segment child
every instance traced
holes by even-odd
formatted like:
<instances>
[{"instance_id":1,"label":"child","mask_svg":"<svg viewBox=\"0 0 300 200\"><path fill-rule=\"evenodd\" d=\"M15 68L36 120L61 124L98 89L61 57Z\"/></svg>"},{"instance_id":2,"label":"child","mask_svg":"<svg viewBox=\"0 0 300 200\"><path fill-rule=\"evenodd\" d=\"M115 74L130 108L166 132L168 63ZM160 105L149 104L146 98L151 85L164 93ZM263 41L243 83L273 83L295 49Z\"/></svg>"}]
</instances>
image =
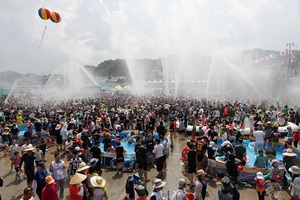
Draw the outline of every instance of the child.
<instances>
[{"instance_id":1,"label":"child","mask_svg":"<svg viewBox=\"0 0 300 200\"><path fill-rule=\"evenodd\" d=\"M39 144L37 147L36 145L36 152L35 153L36 157L35 162L36 162L36 166L38 166L38 163L42 161L43 159L42 160L43 152L40 148Z\"/></svg>"},{"instance_id":2,"label":"child","mask_svg":"<svg viewBox=\"0 0 300 200\"><path fill-rule=\"evenodd\" d=\"M16 180L19 180L17 181L22 182L22 180L20 176L21 172L20 165L21 159L21 155L20 157L19 152L15 151L14 153L14 157L12 161L16 172Z\"/></svg>"},{"instance_id":3,"label":"child","mask_svg":"<svg viewBox=\"0 0 300 200\"><path fill-rule=\"evenodd\" d=\"M265 186L271 181L269 180L265 181L262 172L257 172L256 174L256 178L255 176L254 181L256 185L256 190L258 194L259 200L264 200L265 195L266 191L265 193Z\"/></svg>"}]
</instances>

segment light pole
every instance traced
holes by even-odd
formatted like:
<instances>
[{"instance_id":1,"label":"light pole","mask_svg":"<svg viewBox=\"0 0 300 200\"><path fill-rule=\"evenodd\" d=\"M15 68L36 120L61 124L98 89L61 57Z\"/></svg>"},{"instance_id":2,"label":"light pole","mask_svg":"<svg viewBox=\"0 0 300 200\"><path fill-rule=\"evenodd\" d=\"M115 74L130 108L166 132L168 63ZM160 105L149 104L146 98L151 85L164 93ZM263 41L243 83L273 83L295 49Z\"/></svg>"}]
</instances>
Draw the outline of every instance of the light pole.
<instances>
[{"instance_id":1,"label":"light pole","mask_svg":"<svg viewBox=\"0 0 300 200\"><path fill-rule=\"evenodd\" d=\"M291 50L292 52L291 47L294 46L294 43L288 43L287 42L286 47L288 47L288 57L289 61L288 66L288 77L291 76L289 77L293 76L293 70L291 68Z\"/></svg>"}]
</instances>

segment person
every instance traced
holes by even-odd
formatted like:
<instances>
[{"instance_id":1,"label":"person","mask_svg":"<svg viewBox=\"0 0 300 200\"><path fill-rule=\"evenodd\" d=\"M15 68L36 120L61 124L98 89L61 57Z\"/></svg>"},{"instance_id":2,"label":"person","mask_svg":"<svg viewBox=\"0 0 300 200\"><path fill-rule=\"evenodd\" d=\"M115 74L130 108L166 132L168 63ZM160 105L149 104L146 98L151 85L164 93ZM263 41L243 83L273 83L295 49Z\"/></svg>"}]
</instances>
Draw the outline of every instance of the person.
<instances>
[{"instance_id":1,"label":"person","mask_svg":"<svg viewBox=\"0 0 300 200\"><path fill-rule=\"evenodd\" d=\"M215 153L215 144L216 146L215 142L211 141L207 149L208 158L208 162L206 170L206 174L209 169L210 172L210 177L213 178L213 173L216 166Z\"/></svg>"},{"instance_id":2,"label":"person","mask_svg":"<svg viewBox=\"0 0 300 200\"><path fill-rule=\"evenodd\" d=\"M190 142L189 144L188 142L189 147L189 151L185 154L185 163L184 163L187 169L187 176L190 181L190 186L191 188L195 187L194 178L194 173L196 173L197 169L197 160L196 162L197 154L194 144Z\"/></svg>"},{"instance_id":3,"label":"person","mask_svg":"<svg viewBox=\"0 0 300 200\"><path fill-rule=\"evenodd\" d=\"M163 188L166 184L166 182L165 182L160 179L155 179L157 180L154 180L153 184L153 188L154 188L150 196L150 200L159 200L163 199L162 192Z\"/></svg>"},{"instance_id":4,"label":"person","mask_svg":"<svg viewBox=\"0 0 300 200\"><path fill-rule=\"evenodd\" d=\"M66 123L64 123L60 131L60 134L62 138L62 142L64 154L66 154L66 142L68 138L68 129L67 131L68 124Z\"/></svg>"},{"instance_id":5,"label":"person","mask_svg":"<svg viewBox=\"0 0 300 200\"><path fill-rule=\"evenodd\" d=\"M207 148L207 137L203 136L203 137L198 138L196 145L197 157L197 169L202 169L202 163L204 159Z\"/></svg>"},{"instance_id":6,"label":"person","mask_svg":"<svg viewBox=\"0 0 300 200\"><path fill-rule=\"evenodd\" d=\"M65 180L67 176L67 170L65 166L65 163L61 158L60 154L57 151L54 155L54 159L55 159L50 165L50 171L59 189L59 195L60 199L64 199L64 192Z\"/></svg>"},{"instance_id":7,"label":"person","mask_svg":"<svg viewBox=\"0 0 300 200\"><path fill-rule=\"evenodd\" d=\"M33 178L33 189L34 197L36 193L40 200L41 198L42 200L42 191L45 186L45 183L46 177L50 175L50 172L47 170L46 169L45 163L41 161L41 162L38 163L38 170L34 173Z\"/></svg>"},{"instance_id":8,"label":"person","mask_svg":"<svg viewBox=\"0 0 300 200\"><path fill-rule=\"evenodd\" d=\"M33 178L35 165L34 163L35 157L35 153L33 152L31 152L35 149L31 144L27 146L27 148L23 151L26 152L23 156L22 156L20 164L20 171L23 163L24 163L24 169L27 176L27 183L28 187L31 187L32 185Z\"/></svg>"},{"instance_id":9,"label":"person","mask_svg":"<svg viewBox=\"0 0 300 200\"><path fill-rule=\"evenodd\" d=\"M292 182L290 184L290 189L289 187L291 198L291 200L298 200L300 196L300 178L299 176L300 172L300 168L298 166L294 166L290 168L289 169L289 173L290 171L293 175L297 175L296 176Z\"/></svg>"},{"instance_id":10,"label":"person","mask_svg":"<svg viewBox=\"0 0 300 200\"><path fill-rule=\"evenodd\" d=\"M143 173L144 177L144 181L147 182L149 181L147 177L147 155L148 151L145 145L146 145L146 143L145 141L141 141L141 146L138 148L136 154L137 152L137 157L139 157L137 164L138 164L138 172L140 176L141 178Z\"/></svg>"},{"instance_id":11,"label":"person","mask_svg":"<svg viewBox=\"0 0 300 200\"><path fill-rule=\"evenodd\" d=\"M19 154L20 153L16 151L14 154L14 157L12 161L14 167L16 172L16 179L20 182L22 182L21 175L20 177L21 171L20 166L21 158Z\"/></svg>"},{"instance_id":12,"label":"person","mask_svg":"<svg viewBox=\"0 0 300 200\"><path fill-rule=\"evenodd\" d=\"M257 152L258 149L263 149L264 147L264 139L265 133L261 130L258 129L258 127L255 127L255 131L254 131L253 135L255 138L254 152Z\"/></svg>"},{"instance_id":13,"label":"person","mask_svg":"<svg viewBox=\"0 0 300 200\"><path fill-rule=\"evenodd\" d=\"M234 186L231 184L230 179L226 176L224 176L221 180L221 184L222 184L221 188L218 190L218 194L219 200L233 200L233 190Z\"/></svg>"},{"instance_id":14,"label":"person","mask_svg":"<svg viewBox=\"0 0 300 200\"><path fill-rule=\"evenodd\" d=\"M99 176L93 176L90 180L91 183L94 188L93 187L93 191L94 199L97 200L108 199L108 193L106 188L105 187L106 181L103 177Z\"/></svg>"},{"instance_id":15,"label":"person","mask_svg":"<svg viewBox=\"0 0 300 200\"><path fill-rule=\"evenodd\" d=\"M122 172L121 170L122 174L123 174L125 170L124 169L124 153L126 152L123 147L122 145L121 147L121 143L119 141L116 143L117 147L115 149L116 154L117 168L117 172L118 174L121 167Z\"/></svg>"},{"instance_id":16,"label":"person","mask_svg":"<svg viewBox=\"0 0 300 200\"><path fill-rule=\"evenodd\" d=\"M286 137L288 145L292 145L294 133L291 127L292 126L287 126L287 130L288 132Z\"/></svg>"},{"instance_id":17,"label":"person","mask_svg":"<svg viewBox=\"0 0 300 200\"><path fill-rule=\"evenodd\" d=\"M23 192L23 195L21 199L19 200L34 200L33 193L33 189L30 187L26 187Z\"/></svg>"},{"instance_id":18,"label":"person","mask_svg":"<svg viewBox=\"0 0 300 200\"><path fill-rule=\"evenodd\" d=\"M135 174L128 176L127 180L126 181L125 186L126 198L131 200L135 200L135 194L134 192L135 184L136 186L141 185L140 177L138 173L135 173Z\"/></svg>"},{"instance_id":19,"label":"person","mask_svg":"<svg viewBox=\"0 0 300 200\"><path fill-rule=\"evenodd\" d=\"M41 150L39 145L37 147L36 145L35 157L36 155L35 161L37 167L39 165L37 164L43 160L42 157L43 151Z\"/></svg>"},{"instance_id":20,"label":"person","mask_svg":"<svg viewBox=\"0 0 300 200\"><path fill-rule=\"evenodd\" d=\"M259 155L257 156L255 161L254 163L254 167L261 168L267 168L268 166L268 160L267 156L264 155L264 151L261 149L258 150Z\"/></svg>"},{"instance_id":21,"label":"person","mask_svg":"<svg viewBox=\"0 0 300 200\"><path fill-rule=\"evenodd\" d=\"M269 180L265 181L264 178L263 173L261 172L257 172L256 174L256 178L255 176L254 181L256 185L256 189L258 196L259 200L264 200L266 192L265 193L265 189L266 185L271 181Z\"/></svg>"},{"instance_id":22,"label":"person","mask_svg":"<svg viewBox=\"0 0 300 200\"><path fill-rule=\"evenodd\" d=\"M46 186L43 188L42 193L42 198L40 199L45 200L59 200L58 195L57 197L58 187L55 182L55 181L52 176L47 176L45 179Z\"/></svg>"},{"instance_id":23,"label":"person","mask_svg":"<svg viewBox=\"0 0 300 200\"><path fill-rule=\"evenodd\" d=\"M272 148L275 149L278 147L279 142L279 138L281 134L280 133L278 130L278 127L276 126L274 126L274 131L272 133L272 137L271 135L272 139Z\"/></svg>"},{"instance_id":24,"label":"person","mask_svg":"<svg viewBox=\"0 0 300 200\"><path fill-rule=\"evenodd\" d=\"M104 144L104 152L107 152L108 148L110 148L112 144L112 141L110 137L110 134L106 133L104 135L103 141L102 139L102 143Z\"/></svg>"},{"instance_id":25,"label":"person","mask_svg":"<svg viewBox=\"0 0 300 200\"><path fill-rule=\"evenodd\" d=\"M72 152L73 156L74 157L70 159L69 164L69 177L73 176L76 172L79 166L82 161L82 159L78 156L78 152L75 148Z\"/></svg>"},{"instance_id":26,"label":"person","mask_svg":"<svg viewBox=\"0 0 300 200\"><path fill-rule=\"evenodd\" d=\"M288 170L289 168L293 166L297 166L299 161L298 160L298 159L295 153L294 154L291 148L289 148L287 149L283 152L283 158L282 163L284 168L283 185L286 186L287 186L287 182L286 173L289 173L292 177L292 175Z\"/></svg>"},{"instance_id":27,"label":"person","mask_svg":"<svg viewBox=\"0 0 300 200\"><path fill-rule=\"evenodd\" d=\"M223 142L222 143L218 149L217 152L221 155L227 154L228 152L233 153L235 153L235 149L231 142L227 140Z\"/></svg>"},{"instance_id":28,"label":"person","mask_svg":"<svg viewBox=\"0 0 300 200\"><path fill-rule=\"evenodd\" d=\"M278 165L278 161L274 159L273 159L271 163L272 166L270 174L270 178L271 182L281 182L280 170L279 169ZM279 179L278 177L279 175Z\"/></svg>"},{"instance_id":29,"label":"person","mask_svg":"<svg viewBox=\"0 0 300 200\"><path fill-rule=\"evenodd\" d=\"M187 200L187 195L185 189L187 185L185 179L183 179L183 178L179 180L178 184L178 188L174 193L171 199L172 200Z\"/></svg>"},{"instance_id":30,"label":"person","mask_svg":"<svg viewBox=\"0 0 300 200\"><path fill-rule=\"evenodd\" d=\"M243 141L241 140L237 140L237 143L234 148L235 148L235 150L236 158L242 161L241 164L244 165L246 164L246 149L242 144Z\"/></svg>"},{"instance_id":31,"label":"person","mask_svg":"<svg viewBox=\"0 0 300 200\"><path fill-rule=\"evenodd\" d=\"M96 158L100 160L101 160L101 149L99 148L100 144L100 142L98 141L96 141L94 146L90 149L90 153L92 154L92 158Z\"/></svg>"},{"instance_id":32,"label":"person","mask_svg":"<svg viewBox=\"0 0 300 200\"><path fill-rule=\"evenodd\" d=\"M157 174L156 178L162 178L163 176L162 172L163 166L163 148L164 148L162 144L160 143L160 139L155 139L155 143L156 145L154 147L153 153L155 156L157 169L158 175Z\"/></svg>"},{"instance_id":33,"label":"person","mask_svg":"<svg viewBox=\"0 0 300 200\"><path fill-rule=\"evenodd\" d=\"M10 172L13 172L13 161L15 154L15 152L19 152L20 150L19 144L18 146L16 139L15 141L15 138L12 142L12 143L9 148L9 155L12 162L11 163L11 168Z\"/></svg>"},{"instance_id":34,"label":"person","mask_svg":"<svg viewBox=\"0 0 300 200\"><path fill-rule=\"evenodd\" d=\"M207 184L205 178L206 172L205 174L204 170L201 169L197 171L197 179L195 184L194 199L195 200L204 200L207 195Z\"/></svg>"},{"instance_id":35,"label":"person","mask_svg":"<svg viewBox=\"0 0 300 200\"><path fill-rule=\"evenodd\" d=\"M138 198L135 200L150 200L149 196L148 198L149 193L147 189L146 190L145 186L141 185L137 185L135 188L136 194L137 192Z\"/></svg>"},{"instance_id":36,"label":"person","mask_svg":"<svg viewBox=\"0 0 300 200\"><path fill-rule=\"evenodd\" d=\"M69 191L70 195L70 200L82 200L84 195L84 189L82 183L87 177L88 176L83 174L77 173L75 173L73 177L71 179L69 183L70 183Z\"/></svg>"},{"instance_id":37,"label":"person","mask_svg":"<svg viewBox=\"0 0 300 200\"><path fill-rule=\"evenodd\" d=\"M300 140L300 134L299 130L295 130L294 132L293 139L293 146L296 148L298 148L298 143Z\"/></svg>"}]
</instances>

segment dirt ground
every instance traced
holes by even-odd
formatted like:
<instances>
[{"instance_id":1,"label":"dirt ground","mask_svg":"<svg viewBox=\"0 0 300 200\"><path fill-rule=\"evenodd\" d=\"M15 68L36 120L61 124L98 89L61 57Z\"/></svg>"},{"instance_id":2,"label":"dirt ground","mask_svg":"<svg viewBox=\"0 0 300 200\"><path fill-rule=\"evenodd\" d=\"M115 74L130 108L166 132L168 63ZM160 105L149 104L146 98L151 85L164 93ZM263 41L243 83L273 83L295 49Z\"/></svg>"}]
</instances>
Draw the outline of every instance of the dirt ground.
<instances>
[{"instance_id":1,"label":"dirt ground","mask_svg":"<svg viewBox=\"0 0 300 200\"><path fill-rule=\"evenodd\" d=\"M180 178L184 178L187 180L181 173L181 166L179 160L181 155L181 151L185 144L188 138L177 137L174 142L174 146L167 161L168 165L167 176L165 180L167 183L163 190L164 197L167 197L167 191L170 191L170 195L176 190L178 181ZM0 151L0 166L1 170L0 174L4 179L4 184L2 188L0 188L0 193L2 197L2 200L19 200L22 196L23 189L27 186L26 181L20 183L15 180L15 173L10 173L10 162L9 157L4 157L4 153ZM103 176L107 181L106 187L109 195L109 199L114 200L121 200L125 194L125 190L124 186L127 178L130 173L127 173L116 175L116 172L109 169L103 169ZM245 187L241 185L239 188L240 195L242 200L248 200L259 199L256 191L254 185L250 188ZM209 180L208 185L208 189L209 197L205 198L207 200L214 200L218 199L217 192L220 186L216 186L214 181ZM151 181L146 184L147 189L151 194L152 186L152 182L157 174L155 168L151 168L148 172L148 177ZM46 155L46 165L48 169L50 164L53 160L53 154L57 148L52 147ZM279 200L289 200L290 198L286 191L282 191ZM68 184L66 184L65 191L65 199L69 199L69 195ZM269 197L265 197L266 200L270 199ZM187 189L188 193L191 190Z\"/></svg>"}]
</instances>

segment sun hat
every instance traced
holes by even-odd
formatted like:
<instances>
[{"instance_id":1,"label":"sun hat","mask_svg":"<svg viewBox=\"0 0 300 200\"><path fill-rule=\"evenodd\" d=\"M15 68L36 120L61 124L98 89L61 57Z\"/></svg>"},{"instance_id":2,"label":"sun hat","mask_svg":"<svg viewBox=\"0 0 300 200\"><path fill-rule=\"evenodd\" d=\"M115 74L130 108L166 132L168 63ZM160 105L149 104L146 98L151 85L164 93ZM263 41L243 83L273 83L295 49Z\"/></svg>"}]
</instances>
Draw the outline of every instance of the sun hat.
<instances>
[{"instance_id":1,"label":"sun hat","mask_svg":"<svg viewBox=\"0 0 300 200\"><path fill-rule=\"evenodd\" d=\"M46 176L45 181L47 184L51 184L55 182L55 181L52 176Z\"/></svg>"},{"instance_id":2,"label":"sun hat","mask_svg":"<svg viewBox=\"0 0 300 200\"><path fill-rule=\"evenodd\" d=\"M61 128L61 124L57 124L55 128L55 130L59 130Z\"/></svg>"},{"instance_id":3,"label":"sun hat","mask_svg":"<svg viewBox=\"0 0 300 200\"><path fill-rule=\"evenodd\" d=\"M35 149L32 145L33 144L29 144L25 150L24 151L24 152L36 150Z\"/></svg>"},{"instance_id":4,"label":"sun hat","mask_svg":"<svg viewBox=\"0 0 300 200\"><path fill-rule=\"evenodd\" d=\"M293 174L300 174L300 168L297 166L293 166L289 168L288 171L292 173Z\"/></svg>"},{"instance_id":5,"label":"sun hat","mask_svg":"<svg viewBox=\"0 0 300 200\"><path fill-rule=\"evenodd\" d=\"M77 170L77 172L80 172L85 170L91 167L89 166L84 162L81 162L79 165L79 166Z\"/></svg>"},{"instance_id":6,"label":"sun hat","mask_svg":"<svg viewBox=\"0 0 300 200\"><path fill-rule=\"evenodd\" d=\"M222 185L221 188L223 191L231 191L233 189L233 185L231 184L230 179L226 176L224 176L221 180Z\"/></svg>"},{"instance_id":7,"label":"sun hat","mask_svg":"<svg viewBox=\"0 0 300 200\"><path fill-rule=\"evenodd\" d=\"M166 182L165 182L160 179L155 179L157 180L154 180L153 184L153 188L156 189L156 188L160 188L166 185Z\"/></svg>"},{"instance_id":8,"label":"sun hat","mask_svg":"<svg viewBox=\"0 0 300 200\"><path fill-rule=\"evenodd\" d=\"M75 147L75 150L79 152L80 151L80 147L76 146L78 147Z\"/></svg>"},{"instance_id":9,"label":"sun hat","mask_svg":"<svg viewBox=\"0 0 300 200\"><path fill-rule=\"evenodd\" d=\"M184 180L183 178L179 180L178 184L178 188L180 188L186 184L185 178Z\"/></svg>"},{"instance_id":10,"label":"sun hat","mask_svg":"<svg viewBox=\"0 0 300 200\"><path fill-rule=\"evenodd\" d=\"M82 174L78 173L75 173L75 174L71 179L69 183L72 185L81 183L81 182L87 178L87 175Z\"/></svg>"},{"instance_id":11,"label":"sun hat","mask_svg":"<svg viewBox=\"0 0 300 200\"><path fill-rule=\"evenodd\" d=\"M262 125L262 122L260 121L256 123L258 124L256 125Z\"/></svg>"},{"instance_id":12,"label":"sun hat","mask_svg":"<svg viewBox=\"0 0 300 200\"><path fill-rule=\"evenodd\" d=\"M257 179L259 179L259 180L264 178L263 173L261 172L257 172L256 175Z\"/></svg>"},{"instance_id":13,"label":"sun hat","mask_svg":"<svg viewBox=\"0 0 300 200\"><path fill-rule=\"evenodd\" d=\"M271 161L271 165L275 164L273 163L278 163L278 161L274 159Z\"/></svg>"},{"instance_id":14,"label":"sun hat","mask_svg":"<svg viewBox=\"0 0 300 200\"><path fill-rule=\"evenodd\" d=\"M204 170L201 169L197 171L197 175L199 176L206 175L206 172L205 174Z\"/></svg>"},{"instance_id":15,"label":"sun hat","mask_svg":"<svg viewBox=\"0 0 300 200\"><path fill-rule=\"evenodd\" d=\"M135 190L137 194L140 198L146 198L149 194L148 190L144 187L146 186L140 185L139 185L135 187Z\"/></svg>"},{"instance_id":16,"label":"sun hat","mask_svg":"<svg viewBox=\"0 0 300 200\"><path fill-rule=\"evenodd\" d=\"M93 176L90 180L91 184L95 187L104 187L106 183L106 181L103 177L99 176Z\"/></svg>"},{"instance_id":17,"label":"sun hat","mask_svg":"<svg viewBox=\"0 0 300 200\"><path fill-rule=\"evenodd\" d=\"M297 155L294 153L293 152L291 148L289 148L286 150L287 151L283 153L283 156L293 157Z\"/></svg>"}]
</instances>

